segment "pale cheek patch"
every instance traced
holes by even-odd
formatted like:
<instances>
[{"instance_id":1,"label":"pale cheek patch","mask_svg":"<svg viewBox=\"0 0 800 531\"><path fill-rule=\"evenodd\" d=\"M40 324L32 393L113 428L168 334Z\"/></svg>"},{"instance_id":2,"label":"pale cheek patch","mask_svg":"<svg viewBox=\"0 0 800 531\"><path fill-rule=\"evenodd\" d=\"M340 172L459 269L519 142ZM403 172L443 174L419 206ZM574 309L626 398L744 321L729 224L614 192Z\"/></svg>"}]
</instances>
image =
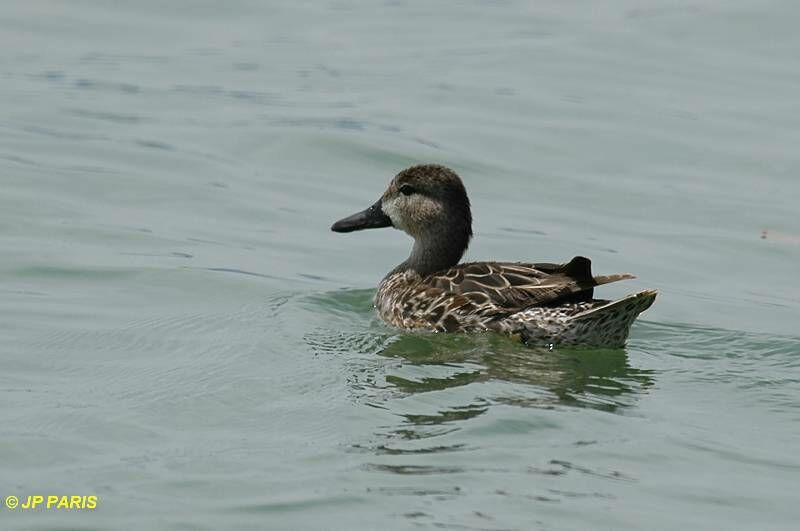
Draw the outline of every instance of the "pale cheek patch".
<instances>
[{"instance_id":1,"label":"pale cheek patch","mask_svg":"<svg viewBox=\"0 0 800 531\"><path fill-rule=\"evenodd\" d=\"M382 203L383 212L392 220L393 226L413 236L424 234L428 228L442 214L442 206L427 197L420 195L399 196Z\"/></svg>"},{"instance_id":2,"label":"pale cheek patch","mask_svg":"<svg viewBox=\"0 0 800 531\"><path fill-rule=\"evenodd\" d=\"M394 199L382 202L382 210L391 220L394 227L403 231L407 231L406 227L400 214L400 205L397 205L401 198L394 198Z\"/></svg>"}]
</instances>

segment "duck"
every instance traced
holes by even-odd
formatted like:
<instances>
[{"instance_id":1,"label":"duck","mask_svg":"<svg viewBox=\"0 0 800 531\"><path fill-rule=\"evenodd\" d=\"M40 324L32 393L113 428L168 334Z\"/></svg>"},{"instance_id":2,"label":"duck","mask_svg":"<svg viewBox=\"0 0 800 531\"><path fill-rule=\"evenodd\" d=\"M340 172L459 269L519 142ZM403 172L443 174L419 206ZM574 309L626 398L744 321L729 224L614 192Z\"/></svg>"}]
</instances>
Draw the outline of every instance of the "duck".
<instances>
[{"instance_id":1,"label":"duck","mask_svg":"<svg viewBox=\"0 0 800 531\"><path fill-rule=\"evenodd\" d=\"M593 276L589 257L577 256L565 263L500 262L492 261L460 263L473 235L470 201L462 180L454 170L438 164L421 164L404 169L394 177L378 201L366 209L335 222L330 230L339 233L390 227L406 232L414 241L409 257L389 272L378 285L373 302L379 316L388 325L405 331L458 332L468 333L493 332L510 336L529 346L553 347L558 346L605 348L620 348L625 345L634 320L654 303L657 292L649 289L614 300L594 299L594 287L635 277L628 273Z\"/></svg>"}]
</instances>

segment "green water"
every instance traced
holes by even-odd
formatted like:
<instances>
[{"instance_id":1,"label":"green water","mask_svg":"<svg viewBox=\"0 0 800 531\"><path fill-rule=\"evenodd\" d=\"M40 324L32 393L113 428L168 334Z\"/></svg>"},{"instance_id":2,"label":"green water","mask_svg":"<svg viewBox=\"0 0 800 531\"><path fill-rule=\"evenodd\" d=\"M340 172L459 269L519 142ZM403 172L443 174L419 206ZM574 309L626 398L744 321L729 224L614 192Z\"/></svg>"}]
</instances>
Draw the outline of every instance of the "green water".
<instances>
[{"instance_id":1,"label":"green water","mask_svg":"<svg viewBox=\"0 0 800 531\"><path fill-rule=\"evenodd\" d=\"M787 1L623 1L156 2L6 2L0 29L0 495L97 495L96 510L10 510L0 504L0 529L247 529L788 530L797 528L800 475L800 220L799 3ZM598 274L629 271L640 278L601 289L605 298L654 287L660 298L635 326L627 349L609 351L533 351L496 336L405 336L383 325L371 311L372 290L384 273L405 258L411 241L391 229L340 236L329 231L331 222L373 203L395 172L420 161L447 164L461 173L472 198L476 234L467 259L563 261L577 254L591 256Z\"/></svg>"}]
</instances>

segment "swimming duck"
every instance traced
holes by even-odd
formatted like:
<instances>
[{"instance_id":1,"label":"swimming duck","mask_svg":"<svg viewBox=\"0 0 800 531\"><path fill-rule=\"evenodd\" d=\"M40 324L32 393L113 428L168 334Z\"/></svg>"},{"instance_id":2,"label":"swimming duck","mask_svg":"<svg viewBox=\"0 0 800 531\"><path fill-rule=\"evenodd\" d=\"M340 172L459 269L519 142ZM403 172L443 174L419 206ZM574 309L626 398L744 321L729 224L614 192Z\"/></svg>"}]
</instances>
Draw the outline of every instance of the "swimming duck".
<instances>
[{"instance_id":1,"label":"swimming duck","mask_svg":"<svg viewBox=\"0 0 800 531\"><path fill-rule=\"evenodd\" d=\"M526 344L546 346L563 345L616 348L624 346L633 320L654 302L656 290L645 290L614 301L593 299L594 286L635 277L626 273L592 276L590 259L578 255L565 264L546 263L486 262L459 263L472 237L472 219L469 200L463 183L454 171L444 166L427 164L410 167L396 175L380 199L367 209L337 221L330 229L343 233L372 228L393 227L409 234L415 240L410 256L386 275L377 288L374 304L381 318L390 325L403 329L442 332L474 332L493 331L519 338Z\"/></svg>"}]
</instances>

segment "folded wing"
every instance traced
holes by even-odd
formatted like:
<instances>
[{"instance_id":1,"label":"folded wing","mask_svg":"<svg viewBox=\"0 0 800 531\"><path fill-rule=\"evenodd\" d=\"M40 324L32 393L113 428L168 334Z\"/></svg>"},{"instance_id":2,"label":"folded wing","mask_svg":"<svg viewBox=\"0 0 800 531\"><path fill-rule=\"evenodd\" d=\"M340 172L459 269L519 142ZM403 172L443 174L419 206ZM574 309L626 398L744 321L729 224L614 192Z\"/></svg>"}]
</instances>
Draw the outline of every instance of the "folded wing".
<instances>
[{"instance_id":1,"label":"folded wing","mask_svg":"<svg viewBox=\"0 0 800 531\"><path fill-rule=\"evenodd\" d=\"M587 258L579 256L564 264L538 263L514 263L480 262L461 264L447 270L433 274L423 280L424 284L463 296L477 304L488 304L507 311L512 312L535 306L547 306L592 300L594 286L636 277L626 273L603 276L591 276L591 261Z\"/></svg>"}]
</instances>

